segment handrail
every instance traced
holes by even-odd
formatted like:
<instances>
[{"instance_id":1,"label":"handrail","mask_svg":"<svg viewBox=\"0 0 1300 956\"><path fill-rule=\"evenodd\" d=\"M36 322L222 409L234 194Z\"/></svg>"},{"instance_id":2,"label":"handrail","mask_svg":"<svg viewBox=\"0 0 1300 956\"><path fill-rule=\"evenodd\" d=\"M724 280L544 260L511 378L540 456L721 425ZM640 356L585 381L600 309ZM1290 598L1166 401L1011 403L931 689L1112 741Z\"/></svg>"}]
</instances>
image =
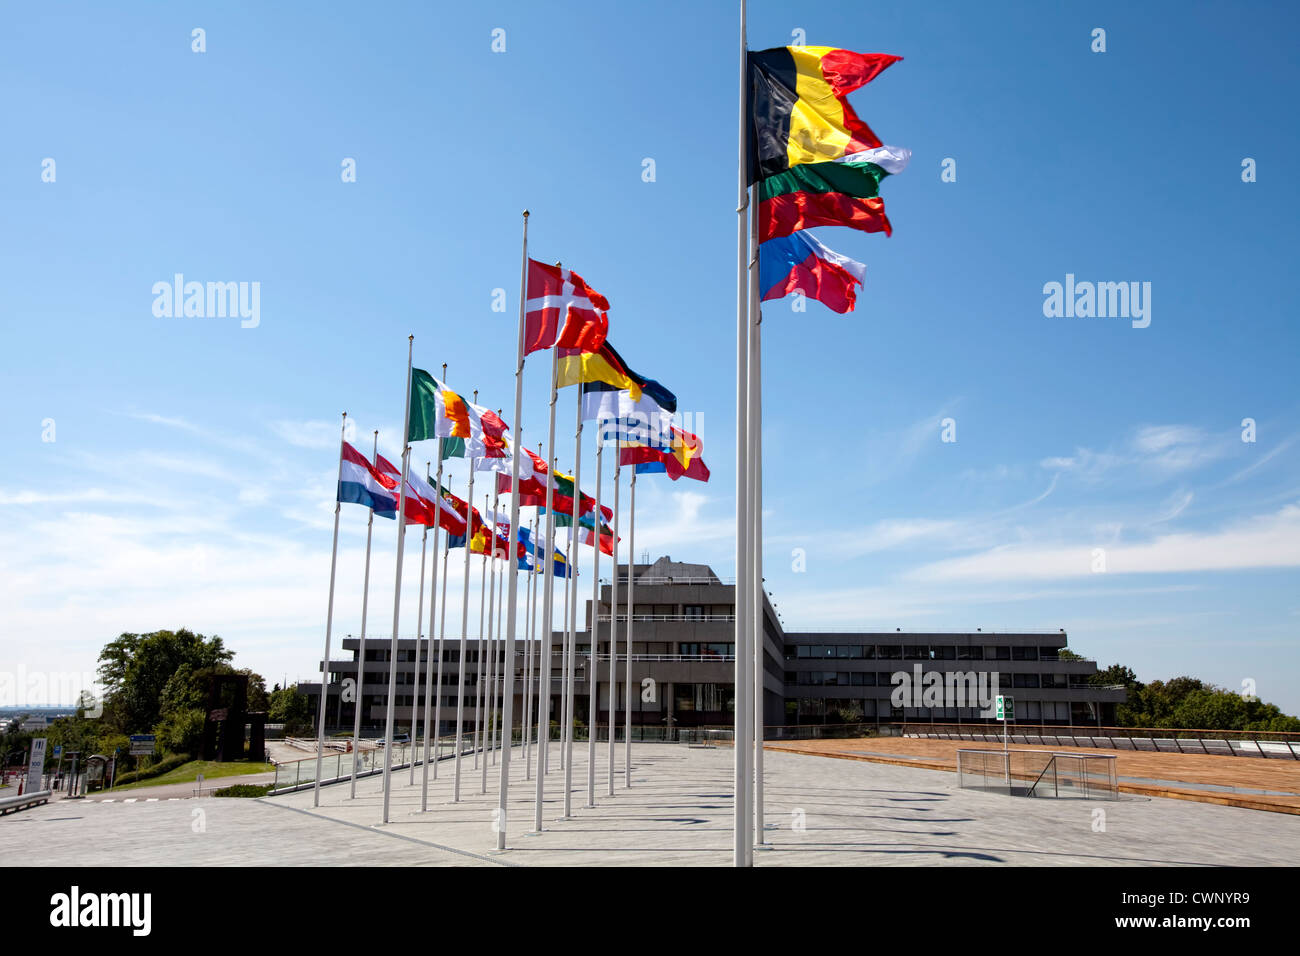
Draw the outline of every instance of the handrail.
<instances>
[{"instance_id":1,"label":"handrail","mask_svg":"<svg viewBox=\"0 0 1300 956\"><path fill-rule=\"evenodd\" d=\"M735 614L698 614L694 615L686 614L634 614L631 619L635 622L672 621L701 622L735 622ZM596 619L600 622L609 622L610 614L598 614ZM626 622L629 616L625 614L619 614L616 619L620 622Z\"/></svg>"},{"instance_id":2,"label":"handrail","mask_svg":"<svg viewBox=\"0 0 1300 956\"><path fill-rule=\"evenodd\" d=\"M1048 768L1055 769L1056 756L1054 753L1027 791L1026 796L1033 796L1035 792L1036 787ZM1058 794L1059 796L1059 787Z\"/></svg>"}]
</instances>

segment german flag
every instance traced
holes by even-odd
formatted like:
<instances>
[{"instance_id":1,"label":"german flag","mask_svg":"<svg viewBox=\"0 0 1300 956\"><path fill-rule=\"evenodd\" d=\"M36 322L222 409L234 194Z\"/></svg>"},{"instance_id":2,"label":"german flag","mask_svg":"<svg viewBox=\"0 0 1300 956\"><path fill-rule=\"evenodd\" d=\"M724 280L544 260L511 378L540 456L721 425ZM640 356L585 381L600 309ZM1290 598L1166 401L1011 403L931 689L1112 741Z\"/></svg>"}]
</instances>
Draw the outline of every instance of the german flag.
<instances>
[{"instance_id":1,"label":"german flag","mask_svg":"<svg viewBox=\"0 0 1300 956\"><path fill-rule=\"evenodd\" d=\"M801 164L763 179L758 186L760 209L760 241L787 236L800 230L822 225L843 225L869 233L880 232L891 235L892 228L878 193L881 181L887 176L902 170L910 157L910 151L896 147L884 146L854 154L843 161Z\"/></svg>"},{"instance_id":2,"label":"german flag","mask_svg":"<svg viewBox=\"0 0 1300 956\"><path fill-rule=\"evenodd\" d=\"M669 412L676 412L676 397L657 381L643 376L629 367L607 338L595 352L588 352L562 348L558 349L557 374L557 388L578 384L604 383L614 389L629 391L632 402L640 402L643 392Z\"/></svg>"},{"instance_id":3,"label":"german flag","mask_svg":"<svg viewBox=\"0 0 1300 956\"><path fill-rule=\"evenodd\" d=\"M794 46L753 52L748 55L751 138L749 153L749 183L773 176L800 165L836 161L883 145L847 102L847 94L863 86L901 58L895 55L858 53L830 47Z\"/></svg>"}]
</instances>

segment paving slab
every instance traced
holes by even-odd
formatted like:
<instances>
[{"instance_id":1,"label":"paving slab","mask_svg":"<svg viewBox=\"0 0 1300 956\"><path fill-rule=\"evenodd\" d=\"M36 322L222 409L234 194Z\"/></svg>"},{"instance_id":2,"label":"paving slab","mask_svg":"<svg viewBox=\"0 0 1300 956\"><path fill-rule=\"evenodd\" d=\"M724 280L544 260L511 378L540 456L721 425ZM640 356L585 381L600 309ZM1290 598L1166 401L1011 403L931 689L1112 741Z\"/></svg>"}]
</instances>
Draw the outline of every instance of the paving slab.
<instances>
[{"instance_id":1,"label":"paving slab","mask_svg":"<svg viewBox=\"0 0 1300 956\"><path fill-rule=\"evenodd\" d=\"M452 800L453 762L442 762L430 785L427 811L421 811L421 769L412 788L406 772L394 775L389 824L382 824L382 777L360 779L355 800L347 783L322 788L319 808L311 790L264 799L198 799L126 805L62 802L0 819L0 857L38 847L42 862L53 865L585 865L723 866L731 864L732 752L662 744L634 745L633 789L625 790L619 763L615 796L606 796L605 747L598 748L596 805L586 808L586 746L579 743L574 754L572 816L561 820L563 775L556 769L546 779L543 832L532 833L534 786L525 779L518 749L513 753L506 851L495 850L496 767L489 766L487 795L469 757L462 761L461 801ZM797 754L766 752L766 831L769 847L755 851L756 865L961 865L1144 866L1292 865L1300 856L1300 818L1177 800L1124 795L1117 801L1012 797L958 789L952 772Z\"/></svg>"}]
</instances>

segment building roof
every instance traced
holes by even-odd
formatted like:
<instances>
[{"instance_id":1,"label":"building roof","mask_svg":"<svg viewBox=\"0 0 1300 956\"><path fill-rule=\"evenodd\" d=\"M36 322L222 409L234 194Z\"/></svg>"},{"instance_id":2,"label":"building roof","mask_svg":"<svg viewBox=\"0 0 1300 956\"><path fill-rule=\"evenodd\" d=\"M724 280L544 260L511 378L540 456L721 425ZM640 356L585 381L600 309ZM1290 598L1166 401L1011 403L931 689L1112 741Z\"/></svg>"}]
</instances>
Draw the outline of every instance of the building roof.
<instances>
[{"instance_id":1,"label":"building roof","mask_svg":"<svg viewBox=\"0 0 1300 956\"><path fill-rule=\"evenodd\" d=\"M709 565L673 561L670 556L661 556L651 565L639 564L634 565L634 574L636 581L645 578L655 579L666 578L706 581L710 583L722 583Z\"/></svg>"}]
</instances>

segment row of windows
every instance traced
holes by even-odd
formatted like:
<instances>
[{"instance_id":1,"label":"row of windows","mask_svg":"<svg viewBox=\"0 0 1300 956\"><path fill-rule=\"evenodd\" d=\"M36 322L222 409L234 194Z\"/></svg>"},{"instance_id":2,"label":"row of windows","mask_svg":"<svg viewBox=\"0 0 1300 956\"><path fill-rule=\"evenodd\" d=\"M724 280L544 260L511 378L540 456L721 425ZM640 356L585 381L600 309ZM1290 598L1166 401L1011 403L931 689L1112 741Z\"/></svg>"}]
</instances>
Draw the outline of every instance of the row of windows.
<instances>
[{"instance_id":1,"label":"row of windows","mask_svg":"<svg viewBox=\"0 0 1300 956\"><path fill-rule=\"evenodd\" d=\"M785 683L800 686L889 686L895 684L892 672L785 671ZM1064 674L1039 674L1013 673L999 676L1000 681L1005 684L1008 679L1012 688L1066 688L1070 686L1068 676Z\"/></svg>"},{"instance_id":2,"label":"row of windows","mask_svg":"<svg viewBox=\"0 0 1300 956\"><path fill-rule=\"evenodd\" d=\"M1059 648L1051 647L991 645L979 646L929 645L807 644L809 645L785 645L786 660L803 659L870 659L920 661L931 660L1059 660Z\"/></svg>"}]
</instances>

